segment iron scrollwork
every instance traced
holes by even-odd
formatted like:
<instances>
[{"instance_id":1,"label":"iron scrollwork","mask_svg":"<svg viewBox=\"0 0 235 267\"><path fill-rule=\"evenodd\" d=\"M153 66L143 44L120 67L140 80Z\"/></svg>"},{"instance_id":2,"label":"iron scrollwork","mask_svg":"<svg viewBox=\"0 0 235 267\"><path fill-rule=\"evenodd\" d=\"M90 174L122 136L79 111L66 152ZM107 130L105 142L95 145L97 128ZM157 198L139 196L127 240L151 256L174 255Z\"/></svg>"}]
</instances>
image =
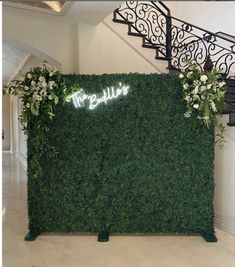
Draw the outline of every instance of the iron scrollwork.
<instances>
[{"instance_id":1,"label":"iron scrollwork","mask_svg":"<svg viewBox=\"0 0 235 267\"><path fill-rule=\"evenodd\" d=\"M174 67L178 69L182 69L186 67L185 59L190 60L196 62L202 69L205 64L207 59L209 58L213 64L214 68L220 70L225 77L230 77L235 76L235 51L233 50L234 44L232 47L230 41L224 39L220 39L218 36L205 32L198 28L191 25L184 24L180 26L177 26L177 19L171 29L172 37L172 47L171 51L172 59L171 63Z\"/></svg>"},{"instance_id":2,"label":"iron scrollwork","mask_svg":"<svg viewBox=\"0 0 235 267\"><path fill-rule=\"evenodd\" d=\"M165 12L161 9L164 5L157 1L127 1L119 7L116 12L122 19L130 23L131 29L137 33L145 35L145 43L157 47L159 54L169 60L169 65L175 69L184 69L187 65L184 59L195 61L202 69L209 58L214 67L222 72L224 77L235 79L235 42L191 24L170 16L170 13Z\"/></svg>"},{"instance_id":3,"label":"iron scrollwork","mask_svg":"<svg viewBox=\"0 0 235 267\"><path fill-rule=\"evenodd\" d=\"M161 50L164 55L165 51L164 47L166 46L166 17L157 9L155 4L151 1L147 2L135 1L128 1L121 5L121 6L118 10L118 14L122 16L125 20L131 22L132 30L142 34L146 35L145 40L146 43L154 46L155 45L163 47Z\"/></svg>"}]
</instances>

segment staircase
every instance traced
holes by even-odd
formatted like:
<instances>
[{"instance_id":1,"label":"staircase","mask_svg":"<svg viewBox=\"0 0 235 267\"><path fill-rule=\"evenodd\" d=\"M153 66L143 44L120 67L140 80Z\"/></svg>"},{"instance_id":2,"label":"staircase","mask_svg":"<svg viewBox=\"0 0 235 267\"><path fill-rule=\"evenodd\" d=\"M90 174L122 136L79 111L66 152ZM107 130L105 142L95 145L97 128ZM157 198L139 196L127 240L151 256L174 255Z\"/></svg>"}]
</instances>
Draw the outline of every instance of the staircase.
<instances>
[{"instance_id":1,"label":"staircase","mask_svg":"<svg viewBox=\"0 0 235 267\"><path fill-rule=\"evenodd\" d=\"M175 72L184 69L188 66L183 60L192 60L197 63L200 68L206 70L210 70L214 68L221 70L222 74L222 79L228 84L228 89L225 95L225 105L224 114L229 114L229 126L235 126L235 37L220 32L214 33L172 16L169 8L161 1L126 1L118 8L113 13L113 21L116 23L126 24L128 27L128 35L134 36L142 38L142 47L148 49L153 49L157 52L155 56L156 60L164 60L168 62L168 66L169 72Z\"/></svg>"}]
</instances>

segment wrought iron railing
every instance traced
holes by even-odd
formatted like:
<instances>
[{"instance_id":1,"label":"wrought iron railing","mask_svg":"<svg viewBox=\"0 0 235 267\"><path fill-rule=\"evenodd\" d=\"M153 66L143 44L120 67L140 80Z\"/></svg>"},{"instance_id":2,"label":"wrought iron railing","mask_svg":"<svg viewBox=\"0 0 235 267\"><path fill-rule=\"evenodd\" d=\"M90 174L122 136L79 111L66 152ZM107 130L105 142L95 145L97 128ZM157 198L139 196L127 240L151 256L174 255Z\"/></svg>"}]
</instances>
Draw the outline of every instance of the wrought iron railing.
<instances>
[{"instance_id":1,"label":"wrought iron railing","mask_svg":"<svg viewBox=\"0 0 235 267\"><path fill-rule=\"evenodd\" d=\"M171 16L169 8L162 1L127 1L114 11L114 21L118 21L122 20L129 24L129 29L142 36L144 46L156 48L158 59L166 59L169 63L169 68L176 69L182 69L186 67L185 59L195 61L202 69L208 61L211 67L218 69L222 72L224 78L235 79L235 41L226 38L217 34L201 28L192 24Z\"/></svg>"},{"instance_id":2,"label":"wrought iron railing","mask_svg":"<svg viewBox=\"0 0 235 267\"><path fill-rule=\"evenodd\" d=\"M171 53L172 58L171 65L179 69L186 67L184 59L193 60L202 68L205 64L209 57L214 67L222 72L224 77L231 78L235 78L235 42L220 36L217 34L211 32L189 23L187 23L179 19L172 17L171 36L172 36Z\"/></svg>"},{"instance_id":3,"label":"wrought iron railing","mask_svg":"<svg viewBox=\"0 0 235 267\"><path fill-rule=\"evenodd\" d=\"M144 44L147 45L156 47L161 55L161 56L165 57L169 56L167 53L167 44L168 42L167 31L169 31L169 27L167 27L168 15L166 15L169 11L162 6L160 7L153 1L146 2L136 1L128 1L123 3L119 8L114 11L114 20L118 20L120 19L131 23L131 29L135 32L145 36L144 39Z\"/></svg>"}]
</instances>

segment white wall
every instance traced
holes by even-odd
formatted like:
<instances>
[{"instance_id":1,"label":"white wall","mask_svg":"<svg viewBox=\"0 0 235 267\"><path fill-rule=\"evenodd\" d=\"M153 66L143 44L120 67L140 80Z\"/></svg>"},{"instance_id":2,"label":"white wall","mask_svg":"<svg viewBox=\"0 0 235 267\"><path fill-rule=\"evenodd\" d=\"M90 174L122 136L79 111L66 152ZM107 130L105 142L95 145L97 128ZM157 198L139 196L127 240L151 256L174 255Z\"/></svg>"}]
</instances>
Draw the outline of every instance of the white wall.
<instances>
[{"instance_id":1,"label":"white wall","mask_svg":"<svg viewBox=\"0 0 235 267\"><path fill-rule=\"evenodd\" d=\"M235 1L166 1L165 3L171 10L171 15L175 17L186 21L193 24L214 32L222 31L235 36Z\"/></svg>"},{"instance_id":2,"label":"white wall","mask_svg":"<svg viewBox=\"0 0 235 267\"><path fill-rule=\"evenodd\" d=\"M216 225L228 232L235 234L235 127L228 127L227 125L225 137L226 141L224 149L220 150L216 147L215 154L215 199L214 203L215 211L215 221ZM223 116L222 121L225 126L228 119L228 116Z\"/></svg>"},{"instance_id":3,"label":"white wall","mask_svg":"<svg viewBox=\"0 0 235 267\"><path fill-rule=\"evenodd\" d=\"M73 24L68 23L64 23L63 17L50 15L47 14L37 13L31 11L21 10L15 8L3 6L3 35L20 41L27 44L40 50L46 54L49 55L61 63L63 73L69 73L74 72L76 64L74 53L76 50L74 39L74 34L76 34L76 29L74 32Z\"/></svg>"},{"instance_id":4,"label":"white wall","mask_svg":"<svg viewBox=\"0 0 235 267\"><path fill-rule=\"evenodd\" d=\"M79 23L79 38L78 42L79 54L79 72L89 74L93 73L97 74L106 73L127 73L131 72L148 73L158 73L167 72L167 63L162 61L156 60L155 57L156 52L152 49L147 49L142 47L142 38L130 36L127 35L128 28L127 25L119 24L112 22L112 14L96 27L86 24Z\"/></svg>"},{"instance_id":5,"label":"white wall","mask_svg":"<svg viewBox=\"0 0 235 267\"><path fill-rule=\"evenodd\" d=\"M112 22L112 14L97 26L73 21L65 20L63 16L55 16L3 6L3 35L22 42L34 47L58 61L62 66L62 72L67 73L92 73L96 74L107 73L127 73L131 72L152 73L166 72L166 62L155 60L155 50L141 48L142 38L132 37L127 35L127 25L121 25Z\"/></svg>"}]
</instances>

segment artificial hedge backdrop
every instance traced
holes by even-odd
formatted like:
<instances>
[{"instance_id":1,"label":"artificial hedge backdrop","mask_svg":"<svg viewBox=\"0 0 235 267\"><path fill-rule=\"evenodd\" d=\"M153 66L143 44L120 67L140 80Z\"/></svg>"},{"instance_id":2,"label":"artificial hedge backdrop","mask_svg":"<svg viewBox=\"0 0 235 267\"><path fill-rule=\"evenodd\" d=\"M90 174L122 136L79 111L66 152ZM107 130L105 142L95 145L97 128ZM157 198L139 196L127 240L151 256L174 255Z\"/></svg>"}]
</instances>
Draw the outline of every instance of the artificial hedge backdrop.
<instances>
[{"instance_id":1,"label":"artificial hedge backdrop","mask_svg":"<svg viewBox=\"0 0 235 267\"><path fill-rule=\"evenodd\" d=\"M106 105L101 105L92 111L85 108L75 108L72 103L58 105L54 119L48 124L49 130L46 134L43 152L38 155L35 149L35 143L37 139L37 123L31 124L28 139L28 193L29 227L31 231L40 232L90 232L95 233L104 229L111 232L130 233L213 233L213 198L214 182L213 177L214 165L214 129L209 130L201 126L200 121L196 119L184 119L185 106L182 100L182 88L177 76L172 75L114 74L112 75L71 75L65 76L67 87L77 86L84 89L86 93L98 93L108 87L117 85L119 82L131 86L128 95L112 101Z\"/></svg>"}]
</instances>

